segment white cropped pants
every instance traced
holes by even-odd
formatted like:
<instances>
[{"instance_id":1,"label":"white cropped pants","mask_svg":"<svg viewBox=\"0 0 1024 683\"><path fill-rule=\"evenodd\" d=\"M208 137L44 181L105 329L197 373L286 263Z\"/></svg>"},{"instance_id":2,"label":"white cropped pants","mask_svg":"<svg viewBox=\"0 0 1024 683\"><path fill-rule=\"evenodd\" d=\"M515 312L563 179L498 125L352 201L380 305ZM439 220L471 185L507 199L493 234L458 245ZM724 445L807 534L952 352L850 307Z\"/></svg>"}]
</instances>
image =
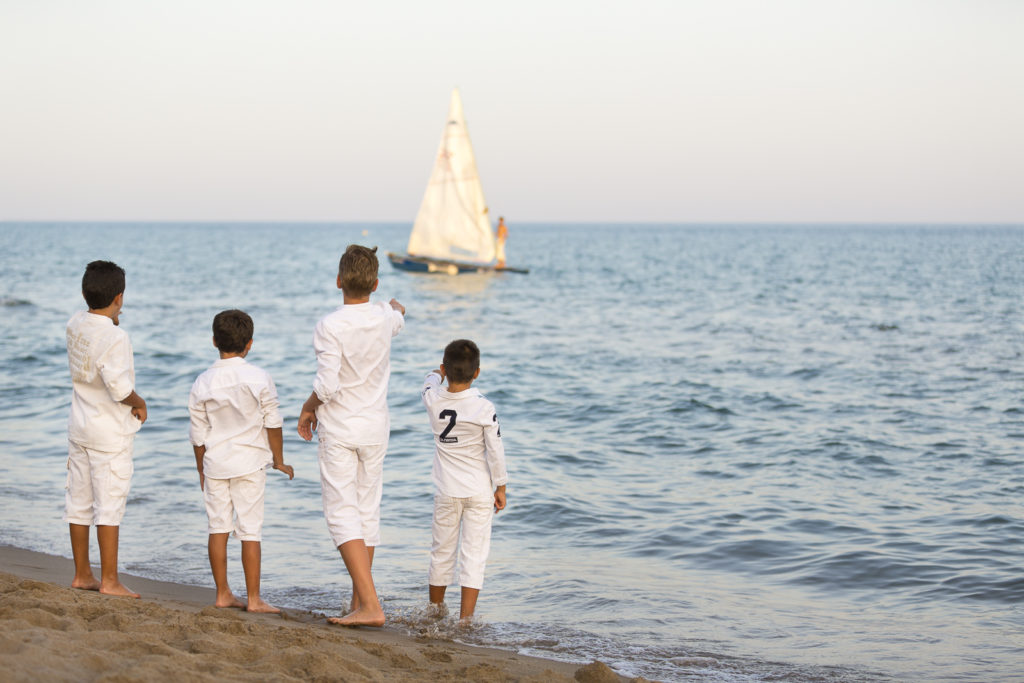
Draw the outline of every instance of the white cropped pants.
<instances>
[{"instance_id":1,"label":"white cropped pants","mask_svg":"<svg viewBox=\"0 0 1024 683\"><path fill-rule=\"evenodd\" d=\"M322 437L319 441L319 461L323 507L328 529L336 548L351 540L362 539L369 548L380 544L380 507L382 494L383 464L388 444L361 446L352 446Z\"/></svg>"},{"instance_id":2,"label":"white cropped pants","mask_svg":"<svg viewBox=\"0 0 1024 683\"><path fill-rule=\"evenodd\" d=\"M87 526L92 525L119 526L124 516L133 470L133 440L129 440L125 449L119 452L96 451L69 440L68 472L66 486L64 522Z\"/></svg>"},{"instance_id":3,"label":"white cropped pants","mask_svg":"<svg viewBox=\"0 0 1024 683\"><path fill-rule=\"evenodd\" d=\"M457 557L459 567L459 585L464 588L482 589L486 563L489 551L494 502L493 494L486 494L465 498L456 498L436 494L434 498L434 509L432 529L433 536L429 574L429 585L447 586L453 582Z\"/></svg>"}]
</instances>

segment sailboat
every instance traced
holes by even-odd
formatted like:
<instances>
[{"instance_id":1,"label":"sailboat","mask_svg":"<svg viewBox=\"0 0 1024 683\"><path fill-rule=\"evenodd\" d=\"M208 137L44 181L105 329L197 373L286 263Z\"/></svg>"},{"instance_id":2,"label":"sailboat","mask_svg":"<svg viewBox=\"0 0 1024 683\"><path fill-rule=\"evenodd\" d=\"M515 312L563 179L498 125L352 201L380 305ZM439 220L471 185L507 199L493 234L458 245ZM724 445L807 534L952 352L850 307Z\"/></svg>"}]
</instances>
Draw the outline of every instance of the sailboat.
<instances>
[{"instance_id":1,"label":"sailboat","mask_svg":"<svg viewBox=\"0 0 1024 683\"><path fill-rule=\"evenodd\" d=\"M491 226L458 89L452 93L448 116L443 131L434 167L410 235L406 254L387 253L394 268L414 272L452 274L495 271L525 273L526 269L498 266L496 239Z\"/></svg>"}]
</instances>

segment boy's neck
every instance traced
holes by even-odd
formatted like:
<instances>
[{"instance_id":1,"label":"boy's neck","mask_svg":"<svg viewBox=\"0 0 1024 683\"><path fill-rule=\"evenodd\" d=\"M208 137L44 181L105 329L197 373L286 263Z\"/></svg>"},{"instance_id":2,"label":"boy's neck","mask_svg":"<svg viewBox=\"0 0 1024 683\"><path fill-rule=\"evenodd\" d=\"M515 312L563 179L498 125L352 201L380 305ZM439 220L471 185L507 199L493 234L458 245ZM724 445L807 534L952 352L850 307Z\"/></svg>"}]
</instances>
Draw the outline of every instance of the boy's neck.
<instances>
[{"instance_id":1,"label":"boy's neck","mask_svg":"<svg viewBox=\"0 0 1024 683\"><path fill-rule=\"evenodd\" d=\"M370 301L370 296L368 295L364 297L351 297L345 293L343 296L343 303L346 305L351 305L369 303Z\"/></svg>"},{"instance_id":2,"label":"boy's neck","mask_svg":"<svg viewBox=\"0 0 1024 683\"><path fill-rule=\"evenodd\" d=\"M248 352L247 350L240 352L220 352L220 359L226 359L238 357L239 358L245 358Z\"/></svg>"},{"instance_id":3,"label":"boy's neck","mask_svg":"<svg viewBox=\"0 0 1024 683\"><path fill-rule=\"evenodd\" d=\"M115 298L109 305L103 308L89 308L88 313L103 316L111 319L115 326L119 326L119 314L122 308L123 294L119 294Z\"/></svg>"},{"instance_id":4,"label":"boy's neck","mask_svg":"<svg viewBox=\"0 0 1024 683\"><path fill-rule=\"evenodd\" d=\"M467 390L471 388L472 384L472 380L468 382L454 382L454 383L449 380L447 390L450 393L459 393Z\"/></svg>"}]
</instances>

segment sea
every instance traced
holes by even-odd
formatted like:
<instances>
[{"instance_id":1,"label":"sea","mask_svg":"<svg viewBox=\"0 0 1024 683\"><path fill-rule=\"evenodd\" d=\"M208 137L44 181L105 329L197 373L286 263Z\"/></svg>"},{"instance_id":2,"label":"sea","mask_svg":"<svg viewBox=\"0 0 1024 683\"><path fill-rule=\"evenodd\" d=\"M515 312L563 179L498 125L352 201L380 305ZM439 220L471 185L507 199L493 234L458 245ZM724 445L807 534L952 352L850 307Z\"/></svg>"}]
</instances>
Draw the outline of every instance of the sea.
<instances>
[{"instance_id":1,"label":"sea","mask_svg":"<svg viewBox=\"0 0 1024 683\"><path fill-rule=\"evenodd\" d=\"M338 258L350 242L380 247L380 300L397 299L408 308L405 329L393 341L389 398L392 426L382 505L383 541L375 557L374 578L392 629L425 638L450 639L570 662L603 661L621 674L663 681L1024 681L1024 225L797 225L510 223L509 265L528 268L529 274L418 275L392 270L384 252L404 250L410 225L396 223L5 223L0 232L0 543L70 557L67 527L62 521L70 385L63 332L68 317L84 308L79 283L87 261L112 259L128 271L122 323L134 346L138 392L148 401L149 418L135 439L135 473L121 533L121 571L157 579L212 587L206 552L206 520L188 432L187 399L194 378L216 360L210 322L220 309L244 308L256 321L250 361L269 370L277 385L285 424L285 460L295 468L295 480L270 472L263 543L263 597L279 606L337 616L350 597L350 583L323 521L315 444L299 439L295 424L316 372L311 332L318 318L342 304L335 282ZM444 345L456 338L473 338L483 351L478 386L498 407L509 470L508 508L495 517L490 559L474 625L465 629L428 611L427 587L432 501L432 437L418 394L425 374L439 365ZM235 592L245 594L236 540L231 542L229 571Z\"/></svg>"}]
</instances>

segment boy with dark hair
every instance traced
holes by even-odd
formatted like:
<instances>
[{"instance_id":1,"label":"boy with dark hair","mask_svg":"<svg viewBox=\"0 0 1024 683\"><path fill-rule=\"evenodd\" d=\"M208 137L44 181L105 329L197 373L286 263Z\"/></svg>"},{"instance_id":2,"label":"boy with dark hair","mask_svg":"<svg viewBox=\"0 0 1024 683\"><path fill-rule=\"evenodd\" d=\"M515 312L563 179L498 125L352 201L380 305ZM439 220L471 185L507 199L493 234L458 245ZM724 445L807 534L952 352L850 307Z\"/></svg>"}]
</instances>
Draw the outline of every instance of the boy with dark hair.
<instances>
[{"instance_id":1,"label":"boy with dark hair","mask_svg":"<svg viewBox=\"0 0 1024 683\"><path fill-rule=\"evenodd\" d=\"M109 261L93 261L87 265L82 281L82 292L89 309L71 316L66 328L66 342L73 389L68 429L69 451L64 521L68 522L75 567L72 587L127 597L140 597L120 583L117 571L119 526L124 515L133 467L133 437L147 417L146 403L135 391L133 352L127 333L118 327L125 286L124 269ZM96 525L101 561L101 580L95 580L89 561L89 526Z\"/></svg>"},{"instance_id":2,"label":"boy with dark hair","mask_svg":"<svg viewBox=\"0 0 1024 683\"><path fill-rule=\"evenodd\" d=\"M461 590L460 619L472 618L482 583L490 545L491 524L494 513L506 507L507 474L499 424L494 405L471 385L479 375L480 351L474 342L465 339L453 341L445 348L442 365L427 375L421 394L435 437L435 455L433 463L433 478L435 489L431 555L429 574L429 598L431 603L442 606L448 584L454 580L457 550L460 568L459 579ZM448 380L448 390L442 389L442 380Z\"/></svg>"},{"instance_id":3,"label":"boy with dark hair","mask_svg":"<svg viewBox=\"0 0 1024 683\"><path fill-rule=\"evenodd\" d=\"M380 509L383 462L387 449L390 427L387 403L391 340L403 329L405 308L397 301L370 303L370 294L379 287L377 250L351 244L340 259L336 284L343 294L343 306L319 320L312 338L317 359L317 373L312 394L302 407L297 432L309 442L315 429L320 443L318 452L324 512L333 543L339 551L352 580L351 612L340 618L329 618L330 623L348 626L382 626L386 620L371 575L375 547L380 543Z\"/></svg>"},{"instance_id":4,"label":"boy with dark hair","mask_svg":"<svg viewBox=\"0 0 1024 683\"><path fill-rule=\"evenodd\" d=\"M268 464L294 478L293 467L284 464L282 425L275 386L268 373L244 360L251 348L254 325L251 317L242 311L233 309L219 312L213 320L213 341L221 359L198 377L192 388L189 400L190 434L209 521L208 555L216 586L215 607L244 607L251 612L279 613L278 609L260 598L261 548L266 470ZM242 544L242 562L247 591L247 603L243 604L229 588L227 574L227 538L232 531Z\"/></svg>"}]
</instances>

